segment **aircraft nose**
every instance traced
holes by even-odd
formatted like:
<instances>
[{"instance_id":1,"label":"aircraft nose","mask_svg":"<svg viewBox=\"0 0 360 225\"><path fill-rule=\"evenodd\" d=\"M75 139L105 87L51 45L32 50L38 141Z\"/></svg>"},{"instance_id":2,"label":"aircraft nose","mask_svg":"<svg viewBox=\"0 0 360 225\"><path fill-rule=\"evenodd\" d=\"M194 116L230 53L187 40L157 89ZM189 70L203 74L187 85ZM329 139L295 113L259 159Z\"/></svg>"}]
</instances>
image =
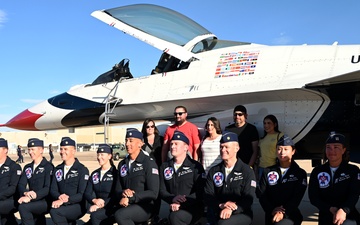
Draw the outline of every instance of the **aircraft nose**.
<instances>
[{"instance_id":1,"label":"aircraft nose","mask_svg":"<svg viewBox=\"0 0 360 225\"><path fill-rule=\"evenodd\" d=\"M4 126L9 127L14 129L25 130L34 130L34 131L38 130L35 126L35 122L44 114L39 114L33 113L26 109L27 110L25 110L14 117L5 124L3 124Z\"/></svg>"}]
</instances>

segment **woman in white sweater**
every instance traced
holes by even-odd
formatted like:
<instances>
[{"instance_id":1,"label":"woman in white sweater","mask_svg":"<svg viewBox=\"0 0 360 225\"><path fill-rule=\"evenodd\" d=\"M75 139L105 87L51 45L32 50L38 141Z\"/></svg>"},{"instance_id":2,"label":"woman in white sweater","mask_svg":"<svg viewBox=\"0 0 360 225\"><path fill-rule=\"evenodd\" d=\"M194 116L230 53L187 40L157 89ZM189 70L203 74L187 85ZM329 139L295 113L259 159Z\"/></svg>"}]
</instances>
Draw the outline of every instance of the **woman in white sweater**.
<instances>
[{"instance_id":1,"label":"woman in white sweater","mask_svg":"<svg viewBox=\"0 0 360 225\"><path fill-rule=\"evenodd\" d=\"M206 134L201 144L201 162L204 168L206 175L212 166L216 165L221 162L220 151L220 140L222 136L222 132L220 124L220 122L217 118L213 117L210 117L207 121L205 125Z\"/></svg>"}]
</instances>

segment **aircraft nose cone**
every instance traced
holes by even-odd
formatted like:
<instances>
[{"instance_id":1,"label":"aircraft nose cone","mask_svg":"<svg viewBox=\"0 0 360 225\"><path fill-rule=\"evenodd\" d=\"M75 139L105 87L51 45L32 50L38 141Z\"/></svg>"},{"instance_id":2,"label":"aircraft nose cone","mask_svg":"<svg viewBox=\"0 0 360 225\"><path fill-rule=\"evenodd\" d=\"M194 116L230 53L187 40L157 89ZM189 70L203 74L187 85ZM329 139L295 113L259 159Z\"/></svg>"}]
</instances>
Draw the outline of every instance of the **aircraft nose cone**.
<instances>
[{"instance_id":1,"label":"aircraft nose cone","mask_svg":"<svg viewBox=\"0 0 360 225\"><path fill-rule=\"evenodd\" d=\"M44 114L39 114L33 113L28 110L24 110L24 111L20 113L10 120L5 124L3 125L14 129L25 130L38 130L35 126L35 122Z\"/></svg>"}]
</instances>

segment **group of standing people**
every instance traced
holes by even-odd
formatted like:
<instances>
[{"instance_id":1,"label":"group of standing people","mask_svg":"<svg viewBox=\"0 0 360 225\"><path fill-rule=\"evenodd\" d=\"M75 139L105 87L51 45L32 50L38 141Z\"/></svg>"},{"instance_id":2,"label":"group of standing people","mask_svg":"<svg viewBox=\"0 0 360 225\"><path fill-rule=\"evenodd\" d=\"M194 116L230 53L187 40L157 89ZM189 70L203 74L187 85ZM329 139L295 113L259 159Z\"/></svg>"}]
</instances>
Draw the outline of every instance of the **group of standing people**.
<instances>
[{"instance_id":1,"label":"group of standing people","mask_svg":"<svg viewBox=\"0 0 360 225\"><path fill-rule=\"evenodd\" d=\"M55 224L73 224L87 212L91 213L88 224L98 225L103 224L133 225L146 222L150 219L158 223L161 200L169 204L169 222L173 225L187 225L196 223L206 210L206 217L209 225L248 225L252 223L253 216L252 205L255 197L259 198L260 203L265 212L265 224L291 224L298 225L302 223L303 219L299 206L308 185L306 172L294 161L295 145L292 139L279 131L277 119L271 115L264 118L265 136L259 140L256 127L246 122L247 112L245 106L235 106L233 114L234 124L227 126L223 132L219 121L214 117L210 117L205 124L206 133L203 139L195 125L187 121L187 109L183 106L176 107L174 111L175 123L166 130L164 137L160 135L154 120L145 119L141 132L134 128L128 128L126 132L125 143L128 154L116 167L112 160L112 148L106 144L100 144L97 150L97 160L100 167L90 174L87 168L75 157L76 147L75 141L68 137L62 138L60 144L60 155L63 162L55 167L42 156L44 149L44 141L34 138L28 140L28 153L33 161L22 168L7 156L8 147L6 139L0 138L0 214L1 224L17 224L13 213L19 211L22 224L45 224L45 214L49 212ZM360 224L360 216L355 207L360 193L360 172L358 167L350 164L342 158L346 153L345 137L339 133L331 132L325 144L326 163L313 169L309 184L309 196L311 203L319 209L319 225L333 224L340 225ZM261 168L254 173L258 160Z\"/></svg>"}]
</instances>

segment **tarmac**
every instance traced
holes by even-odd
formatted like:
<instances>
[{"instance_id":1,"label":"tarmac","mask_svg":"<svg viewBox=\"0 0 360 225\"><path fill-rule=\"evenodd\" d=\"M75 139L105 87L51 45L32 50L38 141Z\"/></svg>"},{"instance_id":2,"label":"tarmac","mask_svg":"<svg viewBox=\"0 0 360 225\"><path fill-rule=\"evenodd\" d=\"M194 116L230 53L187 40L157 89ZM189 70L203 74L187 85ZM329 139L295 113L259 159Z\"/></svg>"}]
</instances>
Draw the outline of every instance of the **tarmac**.
<instances>
[{"instance_id":1,"label":"tarmac","mask_svg":"<svg viewBox=\"0 0 360 225\"><path fill-rule=\"evenodd\" d=\"M304 219L302 225L313 225L317 224L318 213L317 212L317 208L311 205L306 191L302 201L299 207L303 215ZM96 159L96 152L77 152L76 155L80 162L87 166L90 173L99 167L98 163ZM254 218L252 225L264 225L264 212L257 198L255 198L253 205ZM311 160L296 160L300 167L304 169L307 173L309 179L310 174L313 168L311 166ZM168 207L166 203L162 202L160 213L160 218L166 218L168 214ZM86 214L76 222L78 225L82 225L90 219L89 214ZM62 162L58 153L54 153L55 157L53 161L54 167ZM31 160L28 154L24 154L24 163L20 164L23 166L32 161ZM47 225L53 225L52 221L49 214L47 214ZM21 223L20 217L18 213L15 214L19 224ZM13 160L17 159L17 155L9 155ZM358 201L357 208L360 212L360 204ZM46 154L44 155L48 160L50 155ZM203 224L205 224L205 218L200 221ZM119 161L114 161L116 167Z\"/></svg>"}]
</instances>

